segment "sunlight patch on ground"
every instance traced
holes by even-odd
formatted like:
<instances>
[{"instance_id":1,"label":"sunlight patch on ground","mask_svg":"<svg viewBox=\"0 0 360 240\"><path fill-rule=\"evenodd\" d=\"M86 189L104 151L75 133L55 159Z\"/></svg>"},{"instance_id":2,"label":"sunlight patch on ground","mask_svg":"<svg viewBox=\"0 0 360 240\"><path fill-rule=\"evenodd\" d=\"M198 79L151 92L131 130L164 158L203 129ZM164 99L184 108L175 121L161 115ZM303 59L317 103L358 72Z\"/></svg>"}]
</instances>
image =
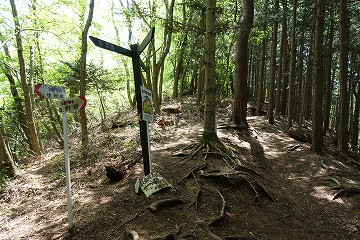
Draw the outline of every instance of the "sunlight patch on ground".
<instances>
[{"instance_id":1,"label":"sunlight patch on ground","mask_svg":"<svg viewBox=\"0 0 360 240\"><path fill-rule=\"evenodd\" d=\"M92 196L92 191L86 190L79 192L74 194L72 199L76 201L74 202L83 206L89 206L94 200Z\"/></svg>"},{"instance_id":2,"label":"sunlight patch on ground","mask_svg":"<svg viewBox=\"0 0 360 240\"><path fill-rule=\"evenodd\" d=\"M248 150L251 150L251 146L249 142L241 141L243 142L239 143L239 146Z\"/></svg>"},{"instance_id":3,"label":"sunlight patch on ground","mask_svg":"<svg viewBox=\"0 0 360 240\"><path fill-rule=\"evenodd\" d=\"M306 176L299 176L295 174L291 173L293 174L290 174L287 178L288 180L292 180L292 181L300 184L304 186L306 186L305 184L309 183L311 181L310 177Z\"/></svg>"},{"instance_id":4,"label":"sunlight patch on ground","mask_svg":"<svg viewBox=\"0 0 360 240\"><path fill-rule=\"evenodd\" d=\"M341 198L338 198L333 200L335 193L331 192L331 191L328 187L324 186L315 186L312 190L312 196L313 196L320 199L324 199L330 201L330 202L340 204L347 207L352 208L353 206L350 201L347 201Z\"/></svg>"},{"instance_id":5,"label":"sunlight patch on ground","mask_svg":"<svg viewBox=\"0 0 360 240\"><path fill-rule=\"evenodd\" d=\"M191 140L187 138L185 138L175 141L171 141L171 139L169 139L169 143L165 144L160 144L152 146L151 145L151 150L157 150L155 151L164 150L168 150L168 148L172 148L177 147L180 145L190 145L192 141Z\"/></svg>"},{"instance_id":6,"label":"sunlight patch on ground","mask_svg":"<svg viewBox=\"0 0 360 240\"><path fill-rule=\"evenodd\" d=\"M313 196L320 199L325 199L329 201L333 201L333 194L330 192L328 187L324 186L315 186L312 190L312 196ZM343 204L344 204L344 201L341 199L337 199L336 202Z\"/></svg>"},{"instance_id":7,"label":"sunlight patch on ground","mask_svg":"<svg viewBox=\"0 0 360 240\"><path fill-rule=\"evenodd\" d=\"M99 204L106 204L112 201L113 199L113 197L109 196L104 196L100 198Z\"/></svg>"}]
</instances>

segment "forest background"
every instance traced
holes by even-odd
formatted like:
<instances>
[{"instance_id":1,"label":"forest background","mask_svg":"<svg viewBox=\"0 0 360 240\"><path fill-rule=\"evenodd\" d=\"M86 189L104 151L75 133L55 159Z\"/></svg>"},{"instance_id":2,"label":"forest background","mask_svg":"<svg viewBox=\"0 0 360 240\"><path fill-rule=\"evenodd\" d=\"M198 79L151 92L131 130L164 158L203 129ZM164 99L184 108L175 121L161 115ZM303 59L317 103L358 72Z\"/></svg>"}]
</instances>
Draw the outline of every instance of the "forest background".
<instances>
[{"instance_id":1,"label":"forest background","mask_svg":"<svg viewBox=\"0 0 360 240\"><path fill-rule=\"evenodd\" d=\"M141 57L144 63L143 84L153 92L155 112L159 114L161 103L168 99L181 97L191 94L195 95L201 112L206 104L206 71L205 46L207 42L205 16L207 9L204 1L163 0L135 1L131 0L107 1L75 1L9 0L0 3L0 111L0 180L2 184L15 175L16 167L20 165L30 156L41 155L44 150L55 145L63 147L62 123L55 100L39 100L34 94L34 85L38 83L65 86L69 96L86 95L88 106L78 114L70 115L69 124L71 130L78 130L82 137L82 147L84 154L91 154L91 141L96 141L91 127L102 123L111 116L125 109L135 107L134 88L131 60L117 54L101 50L89 42L88 36L92 35L124 47L137 43L145 37L151 27L156 26L155 38ZM293 0L231 1L224 0L216 3L216 20L215 85L212 89L218 99L234 99L233 122L241 127L248 127L246 122L237 121L237 114L246 112L246 107L237 111L236 93L241 92L240 97L247 103L251 103L252 109L258 115L267 114L269 123L274 123L274 116L287 115L287 132L311 141L314 152L323 153L323 136L330 134L339 150L346 152L350 148L358 152L359 131L360 83L360 3L356 1ZM248 42L248 60L237 62L242 51L240 42L244 29L252 27ZM254 15L250 23L244 24L246 13L252 10ZM312 127L308 137L304 123L312 119ZM240 73L235 70L240 66L245 66ZM244 8L250 4L252 9Z\"/></svg>"}]
</instances>

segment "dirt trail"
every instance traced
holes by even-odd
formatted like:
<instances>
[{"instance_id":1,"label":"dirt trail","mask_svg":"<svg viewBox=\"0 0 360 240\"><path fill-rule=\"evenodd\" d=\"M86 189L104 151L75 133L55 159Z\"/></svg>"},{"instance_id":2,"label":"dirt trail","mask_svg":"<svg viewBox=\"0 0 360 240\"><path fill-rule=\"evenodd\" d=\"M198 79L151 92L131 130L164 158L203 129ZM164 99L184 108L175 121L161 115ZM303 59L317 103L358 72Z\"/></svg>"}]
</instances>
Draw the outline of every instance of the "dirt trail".
<instances>
[{"instance_id":1,"label":"dirt trail","mask_svg":"<svg viewBox=\"0 0 360 240\"><path fill-rule=\"evenodd\" d=\"M171 191L164 191L147 198L142 194L135 194L134 187L136 179L143 176L137 128L136 124L121 128L97 130L92 143L93 147L86 158L81 158L75 147L71 150L72 181L75 228L69 233L67 226L66 193L64 177L63 154L60 149L51 149L42 158L33 159L21 170L18 176L11 184L11 189L0 197L0 239L129 239L129 233L137 233L140 239L211 239L209 231L221 238L232 235L240 235L249 239L267 239L271 240L292 239L360 239L360 196L332 200L337 182L343 185L360 185L359 169L342 157L333 155L317 156L310 151L310 145L299 142L288 137L282 130L282 122L279 118L275 126L267 124L265 117L249 117L250 135L227 129L219 129L218 134L222 141L233 150L238 160L258 174L256 178L278 201L274 202L262 195L257 198L249 185L242 182L236 183L201 177L202 173L225 171L226 166L223 160L215 156L208 158L208 167L184 179L186 175L203 161L203 154L187 159L173 156L174 153L196 141L202 134L201 117L195 104L184 102L182 114L164 114L159 117L169 122L167 126L152 125L151 129L153 168L170 182L175 188ZM126 179L111 185L106 178L104 166L108 164L126 166ZM161 208L155 214L146 209L152 202L168 198L180 198L184 204ZM207 222L219 215L224 206L223 216L206 230L200 225L201 220ZM220 119L226 119L226 115L220 113ZM123 116L120 119L131 119L131 117Z\"/></svg>"}]
</instances>

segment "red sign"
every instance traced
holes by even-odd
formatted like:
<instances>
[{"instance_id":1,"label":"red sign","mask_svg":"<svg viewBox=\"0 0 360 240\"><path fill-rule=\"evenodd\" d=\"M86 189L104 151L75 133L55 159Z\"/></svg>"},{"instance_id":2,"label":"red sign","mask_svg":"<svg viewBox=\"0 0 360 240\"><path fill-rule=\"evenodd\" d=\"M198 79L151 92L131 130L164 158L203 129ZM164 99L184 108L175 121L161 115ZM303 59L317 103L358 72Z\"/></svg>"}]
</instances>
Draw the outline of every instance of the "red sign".
<instances>
[{"instance_id":1,"label":"red sign","mask_svg":"<svg viewBox=\"0 0 360 240\"><path fill-rule=\"evenodd\" d=\"M61 113L75 111L85 108L86 104L86 98L83 96L78 96L73 98L65 99L63 100L58 102L59 112Z\"/></svg>"}]
</instances>

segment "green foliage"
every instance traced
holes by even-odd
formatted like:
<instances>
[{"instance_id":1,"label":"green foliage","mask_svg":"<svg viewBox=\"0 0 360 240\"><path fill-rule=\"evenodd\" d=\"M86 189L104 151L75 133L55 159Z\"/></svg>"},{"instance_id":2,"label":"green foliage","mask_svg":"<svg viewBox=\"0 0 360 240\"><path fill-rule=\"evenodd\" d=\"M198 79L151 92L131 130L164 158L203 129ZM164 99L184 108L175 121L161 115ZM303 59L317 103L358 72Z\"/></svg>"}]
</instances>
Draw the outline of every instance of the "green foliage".
<instances>
[{"instance_id":1,"label":"green foliage","mask_svg":"<svg viewBox=\"0 0 360 240\"><path fill-rule=\"evenodd\" d=\"M181 67L184 89L186 93L192 86L192 79L199 79L199 73L204 64L205 22L205 0L183 0L175 1L174 20L166 25L166 6L170 1L157 0L143 1L122 1L123 5L119 1L111 0L106 8L102 3L95 3L95 14L93 23L90 29L90 34L127 48L129 29L132 33L130 43L139 43L148 32L150 24L155 26L155 56L147 53L147 49L140 57L150 70L150 79L154 65L160 58L164 45L164 31L173 31L170 51L165 61L164 80L162 87L163 100L171 97L174 84L174 79L180 51L183 51L183 63ZM88 1L50 0L36 0L26 4L18 3L19 20L22 28L21 35L23 39L26 69L28 75L30 64L29 50L31 45L34 50L35 83L44 82L48 84L67 86L68 96L79 94L79 55L81 48L81 32L87 15ZM100 120L129 106L126 85L129 80L130 86L130 95L134 95L134 86L131 59L97 48L89 40L87 67L87 94L88 104L86 110L93 127ZM0 49L0 107L5 108L3 119L5 128L9 135L9 144L17 160L27 155L24 134L18 125L15 104L3 66L9 66L17 84L18 70L17 54L10 5L4 2L0 7L0 45L5 41L9 48L10 58L5 56L3 49ZM216 46L216 85L218 98L231 97L234 66L235 37L242 12L241 1L217 1ZM259 45L264 38L270 39L272 31L273 9L274 1L255 1L255 20L250 39L253 67L258 63ZM302 71L306 72L306 62L311 59L310 46L313 25L314 1L304 0L298 2L298 18L297 25L298 37L305 31L304 64ZM358 31L360 24L359 1L350 1L348 5L350 12L350 47L352 54L358 53L360 48ZM35 97L36 120L39 124L42 140L51 141L54 135L49 127L50 123L46 102ZM326 24L329 24L329 13L332 8L334 13L335 35L332 54L334 63L338 60L339 54L338 28L339 20L338 3L331 0L327 6ZM332 107L332 115L336 115L338 87L338 66L334 64L334 71L335 80ZM280 35L285 1L280 1L278 48L280 47ZM76 115L70 114L69 123L71 130L77 129ZM292 1L287 0L287 23L291 20ZM50 100L56 112L57 100ZM22 87L16 86L22 99ZM329 33L328 26L325 26L325 36ZM61 123L56 123L61 133ZM267 51L267 65L270 58ZM125 143L125 147L129 147L130 143ZM183 45L186 37L186 46Z\"/></svg>"},{"instance_id":2,"label":"green foliage","mask_svg":"<svg viewBox=\"0 0 360 240\"><path fill-rule=\"evenodd\" d=\"M51 173L50 180L53 181L59 180L65 177L65 173L64 171L60 169L57 169Z\"/></svg>"},{"instance_id":3,"label":"green foliage","mask_svg":"<svg viewBox=\"0 0 360 240\"><path fill-rule=\"evenodd\" d=\"M10 183L10 179L6 173L5 171L0 171L0 193L4 192L8 187Z\"/></svg>"},{"instance_id":4,"label":"green foliage","mask_svg":"<svg viewBox=\"0 0 360 240\"><path fill-rule=\"evenodd\" d=\"M132 139L128 139L130 140L125 140L122 142L122 146L126 151L130 151L135 149L137 146L137 142Z\"/></svg>"}]
</instances>

